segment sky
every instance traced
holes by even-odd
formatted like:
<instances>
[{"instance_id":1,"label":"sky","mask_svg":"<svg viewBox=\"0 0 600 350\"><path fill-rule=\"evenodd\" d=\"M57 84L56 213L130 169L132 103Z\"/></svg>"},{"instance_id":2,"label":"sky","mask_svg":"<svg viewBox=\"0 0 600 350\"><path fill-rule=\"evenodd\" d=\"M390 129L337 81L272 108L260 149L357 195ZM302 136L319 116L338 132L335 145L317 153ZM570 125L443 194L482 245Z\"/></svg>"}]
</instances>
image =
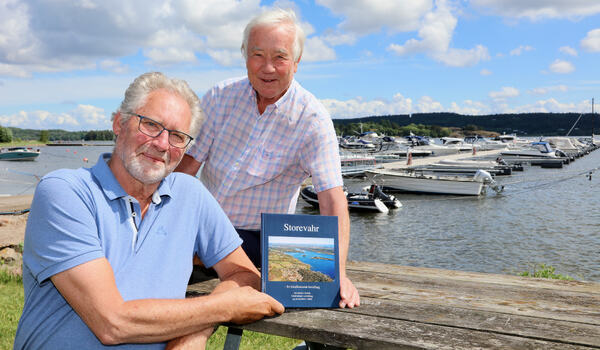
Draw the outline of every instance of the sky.
<instances>
[{"instance_id":1,"label":"sky","mask_svg":"<svg viewBox=\"0 0 600 350\"><path fill-rule=\"evenodd\" d=\"M98 130L111 128L110 115L117 109L130 82L143 72L158 71L185 80L200 97L212 86L222 80L246 75L246 69L240 50L243 29L250 19L268 7L291 8L296 12L307 35L305 47L295 78L324 104L333 118L353 118L377 115L447 112L475 115L534 112L592 112L592 97L600 105L600 0L275 0L0 0L0 125L34 129Z\"/></svg>"}]
</instances>

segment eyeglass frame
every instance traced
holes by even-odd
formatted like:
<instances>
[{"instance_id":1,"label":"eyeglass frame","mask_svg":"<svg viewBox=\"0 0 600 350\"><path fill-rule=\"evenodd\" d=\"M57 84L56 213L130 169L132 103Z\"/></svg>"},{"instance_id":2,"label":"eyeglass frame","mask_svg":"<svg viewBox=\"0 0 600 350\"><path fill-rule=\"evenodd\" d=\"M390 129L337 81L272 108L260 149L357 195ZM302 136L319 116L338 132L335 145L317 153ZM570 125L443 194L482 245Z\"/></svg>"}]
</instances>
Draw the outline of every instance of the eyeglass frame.
<instances>
[{"instance_id":1,"label":"eyeglass frame","mask_svg":"<svg viewBox=\"0 0 600 350\"><path fill-rule=\"evenodd\" d=\"M185 149L191 142L194 138L188 134L184 132L177 130L172 129L168 129L161 123L151 118L135 113L126 113L139 118L138 125L138 131L145 135L150 137L155 138L159 137L166 129L169 135L167 139L170 146L182 149ZM148 134L141 129L142 119L146 119L156 124L162 128L155 136ZM170 138L171 132L175 132L184 135L188 137L188 141L182 146L176 146L171 143Z\"/></svg>"}]
</instances>

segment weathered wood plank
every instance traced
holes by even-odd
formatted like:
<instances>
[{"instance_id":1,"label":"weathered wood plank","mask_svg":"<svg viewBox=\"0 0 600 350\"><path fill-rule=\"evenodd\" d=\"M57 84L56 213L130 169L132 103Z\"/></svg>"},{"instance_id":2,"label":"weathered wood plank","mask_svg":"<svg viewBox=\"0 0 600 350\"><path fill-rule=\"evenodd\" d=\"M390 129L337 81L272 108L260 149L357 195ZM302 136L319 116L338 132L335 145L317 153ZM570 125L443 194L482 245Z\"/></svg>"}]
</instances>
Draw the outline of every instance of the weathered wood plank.
<instances>
[{"instance_id":1,"label":"weathered wood plank","mask_svg":"<svg viewBox=\"0 0 600 350\"><path fill-rule=\"evenodd\" d=\"M314 309L304 310L289 310L289 311L278 317L263 320L241 327L249 330L338 346L344 346L356 349L507 349L590 349L587 347L560 342L554 342L515 336L428 324L355 314L349 317L350 313L333 310Z\"/></svg>"},{"instance_id":2,"label":"weathered wood plank","mask_svg":"<svg viewBox=\"0 0 600 350\"><path fill-rule=\"evenodd\" d=\"M434 278L448 279L460 281L469 281L474 282L529 287L543 289L561 289L570 291L596 294L600 294L600 283L584 281L570 281L554 280L534 278L528 278L517 276L460 271L431 268L405 266L368 262L348 261L347 266L347 271L357 271L386 273L392 275L415 276L428 276Z\"/></svg>"},{"instance_id":3,"label":"weathered wood plank","mask_svg":"<svg viewBox=\"0 0 600 350\"><path fill-rule=\"evenodd\" d=\"M353 309L337 310L342 312L424 323L429 324L484 331L550 341L591 346L600 346L600 327L583 323L560 321L550 319L524 316L478 310L467 309L443 305L435 305L420 303L384 300L362 297L361 306Z\"/></svg>"},{"instance_id":4,"label":"weathered wood plank","mask_svg":"<svg viewBox=\"0 0 600 350\"><path fill-rule=\"evenodd\" d=\"M496 284L490 284L468 281L458 281L427 276L403 275L356 271L348 271L349 276L362 295L375 298L422 303L446 305L457 307L548 318L600 325L600 295L562 290L538 289L531 287Z\"/></svg>"}]
</instances>

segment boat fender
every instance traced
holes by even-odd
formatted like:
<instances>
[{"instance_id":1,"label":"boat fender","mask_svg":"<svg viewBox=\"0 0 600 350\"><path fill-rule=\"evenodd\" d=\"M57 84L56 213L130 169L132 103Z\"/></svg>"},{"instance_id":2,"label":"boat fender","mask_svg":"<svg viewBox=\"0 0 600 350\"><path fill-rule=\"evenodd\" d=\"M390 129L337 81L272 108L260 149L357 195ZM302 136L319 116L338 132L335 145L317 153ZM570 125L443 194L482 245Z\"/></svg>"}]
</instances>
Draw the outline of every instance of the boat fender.
<instances>
[{"instance_id":1,"label":"boat fender","mask_svg":"<svg viewBox=\"0 0 600 350\"><path fill-rule=\"evenodd\" d=\"M388 213L389 211L388 207L379 199L374 199L374 203L377 208L378 208L381 213Z\"/></svg>"}]
</instances>

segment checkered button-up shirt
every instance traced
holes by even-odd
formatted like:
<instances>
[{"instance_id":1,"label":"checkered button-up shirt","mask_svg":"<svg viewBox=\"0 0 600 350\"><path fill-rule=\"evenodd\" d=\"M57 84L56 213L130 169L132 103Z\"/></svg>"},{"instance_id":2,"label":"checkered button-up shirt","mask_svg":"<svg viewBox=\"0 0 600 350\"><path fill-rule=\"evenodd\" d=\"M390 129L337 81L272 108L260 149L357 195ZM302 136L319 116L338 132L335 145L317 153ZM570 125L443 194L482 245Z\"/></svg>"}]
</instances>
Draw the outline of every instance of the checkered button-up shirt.
<instances>
[{"instance_id":1,"label":"checkered button-up shirt","mask_svg":"<svg viewBox=\"0 0 600 350\"><path fill-rule=\"evenodd\" d=\"M317 99L294 80L285 94L274 104L268 106L261 116L258 111L255 92L247 78L224 81L206 93L201 104L207 118L188 154L204 164L201 177L203 182L220 204L236 228L247 229L260 229L260 213L294 213L301 182L310 176L317 192L343 185L337 139L329 113Z\"/></svg>"}]
</instances>

